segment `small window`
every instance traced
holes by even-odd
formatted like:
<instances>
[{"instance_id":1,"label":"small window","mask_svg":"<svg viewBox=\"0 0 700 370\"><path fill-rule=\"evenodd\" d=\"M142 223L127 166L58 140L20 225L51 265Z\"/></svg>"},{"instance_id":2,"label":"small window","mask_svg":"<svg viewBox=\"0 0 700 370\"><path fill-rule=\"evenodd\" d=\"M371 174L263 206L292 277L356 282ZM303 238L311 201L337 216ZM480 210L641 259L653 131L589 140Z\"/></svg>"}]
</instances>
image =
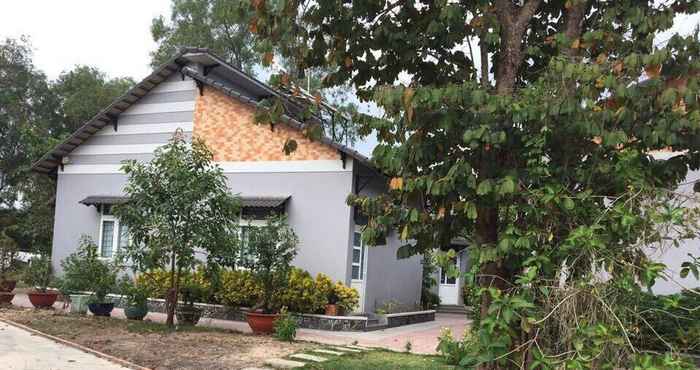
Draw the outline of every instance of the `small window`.
<instances>
[{"instance_id":1,"label":"small window","mask_svg":"<svg viewBox=\"0 0 700 370\"><path fill-rule=\"evenodd\" d=\"M100 253L101 257L111 258L113 253L115 221L111 220L103 220L102 223L102 235L101 240Z\"/></svg>"},{"instance_id":2,"label":"small window","mask_svg":"<svg viewBox=\"0 0 700 370\"><path fill-rule=\"evenodd\" d=\"M352 280L363 280L364 276L364 259L365 249L362 241L360 232L354 232L353 237L352 264Z\"/></svg>"},{"instance_id":3,"label":"small window","mask_svg":"<svg viewBox=\"0 0 700 370\"><path fill-rule=\"evenodd\" d=\"M121 225L118 219L111 214L111 205L100 205L100 211L101 215L98 245L100 258L112 258L119 249L127 247L131 241L129 231L127 225Z\"/></svg>"}]
</instances>

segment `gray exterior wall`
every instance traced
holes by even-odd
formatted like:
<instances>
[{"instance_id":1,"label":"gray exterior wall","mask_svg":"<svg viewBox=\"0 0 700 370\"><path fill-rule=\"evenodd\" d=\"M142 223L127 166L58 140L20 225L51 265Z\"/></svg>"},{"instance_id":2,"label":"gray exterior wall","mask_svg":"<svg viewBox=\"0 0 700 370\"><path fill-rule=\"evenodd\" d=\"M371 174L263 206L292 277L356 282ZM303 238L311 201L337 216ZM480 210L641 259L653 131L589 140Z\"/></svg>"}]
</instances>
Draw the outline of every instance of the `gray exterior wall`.
<instances>
[{"instance_id":1,"label":"gray exterior wall","mask_svg":"<svg viewBox=\"0 0 700 370\"><path fill-rule=\"evenodd\" d=\"M348 282L348 250L350 235L349 223L351 219L351 208L344 202L351 190L352 172L340 172L278 173L239 173L227 174L229 185L233 192L245 196L268 195L292 195L286 206L290 224L299 238L298 252L294 262L296 266L307 270L314 276L318 273L325 273L335 281Z\"/></svg>"},{"instance_id":2,"label":"gray exterior wall","mask_svg":"<svg viewBox=\"0 0 700 370\"><path fill-rule=\"evenodd\" d=\"M287 207L290 223L299 237L298 254L294 262L296 266L307 270L314 275L320 272L327 274L333 279L348 283L347 251L350 234L349 224L351 217L350 207L345 204L345 199L351 190L351 171L341 172L272 173L231 173L227 175L232 192L245 196L274 195L292 195ZM76 249L81 235L88 235L98 243L100 216L96 208L77 203L89 195L123 195L122 189L127 180L124 174L59 174L57 184L57 195L52 258L56 269L60 274L60 261Z\"/></svg>"},{"instance_id":3,"label":"gray exterior wall","mask_svg":"<svg viewBox=\"0 0 700 370\"><path fill-rule=\"evenodd\" d=\"M390 232L387 236L386 245L380 246L370 246L366 249L368 254L365 281L365 312L372 312L389 301L398 302L402 305L411 305L420 303L422 273L422 256L418 255L405 259L398 259L396 255L398 248L403 244L399 239L396 232ZM358 190L360 195L371 196L380 194L386 191L386 183L382 177L378 176ZM363 167L356 164L355 168L359 170ZM364 184L364 180L359 182Z\"/></svg>"}]
</instances>

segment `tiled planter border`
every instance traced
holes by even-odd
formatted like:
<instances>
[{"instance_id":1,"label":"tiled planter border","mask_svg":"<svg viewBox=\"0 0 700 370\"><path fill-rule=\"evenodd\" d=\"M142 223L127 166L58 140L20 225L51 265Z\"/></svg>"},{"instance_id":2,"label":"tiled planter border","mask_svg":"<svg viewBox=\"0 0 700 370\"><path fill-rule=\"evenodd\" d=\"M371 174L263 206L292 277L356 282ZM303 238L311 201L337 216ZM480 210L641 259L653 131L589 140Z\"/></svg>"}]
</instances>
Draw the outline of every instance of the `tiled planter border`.
<instances>
[{"instance_id":1,"label":"tiled planter border","mask_svg":"<svg viewBox=\"0 0 700 370\"><path fill-rule=\"evenodd\" d=\"M368 324L368 318L364 316L333 316L313 314L295 314L299 327L304 328L334 331L363 331L367 330ZM195 303L195 306L203 310L203 317L216 319L236 321L246 321L246 313L250 308L244 308L236 309L222 305ZM435 320L435 310L411 312L385 315L388 327L393 327ZM148 299L148 308L150 312L165 313L165 300L161 299ZM123 308L123 303L120 296L116 295L109 295L116 307Z\"/></svg>"},{"instance_id":2,"label":"tiled planter border","mask_svg":"<svg viewBox=\"0 0 700 370\"><path fill-rule=\"evenodd\" d=\"M422 311L400 313L390 314L385 315L387 320L387 324L388 328L412 324L426 322L435 320L435 310L428 310Z\"/></svg>"}]
</instances>

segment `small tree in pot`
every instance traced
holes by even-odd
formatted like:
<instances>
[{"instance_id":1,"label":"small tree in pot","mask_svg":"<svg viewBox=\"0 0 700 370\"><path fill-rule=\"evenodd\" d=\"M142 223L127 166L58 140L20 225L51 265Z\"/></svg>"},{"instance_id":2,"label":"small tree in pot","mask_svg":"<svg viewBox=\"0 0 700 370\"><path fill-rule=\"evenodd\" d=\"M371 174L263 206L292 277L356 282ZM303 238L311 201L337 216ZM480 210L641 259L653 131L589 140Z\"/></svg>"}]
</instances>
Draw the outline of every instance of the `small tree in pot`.
<instances>
[{"instance_id":1,"label":"small tree in pot","mask_svg":"<svg viewBox=\"0 0 700 370\"><path fill-rule=\"evenodd\" d=\"M118 269L115 264L100 258L97 251L97 247L90 237L82 236L78 249L61 262L63 270L63 274L60 280L60 284L61 290L65 293L75 295L75 293L91 292L88 302L88 309L96 316L109 316L114 307L113 302L107 300L106 296L115 289Z\"/></svg>"},{"instance_id":2,"label":"small tree in pot","mask_svg":"<svg viewBox=\"0 0 700 370\"><path fill-rule=\"evenodd\" d=\"M31 303L37 308L51 308L57 299L58 295L57 291L47 290L53 278L53 271L50 258L44 255L41 256L32 258L23 276L23 281L28 285L32 286L33 290L28 293L28 297Z\"/></svg>"},{"instance_id":3,"label":"small tree in pot","mask_svg":"<svg viewBox=\"0 0 700 370\"><path fill-rule=\"evenodd\" d=\"M292 261L296 255L296 247L298 239L292 228L288 225L286 217L273 215L267 219L266 225L249 228L246 237L242 242L242 247L249 257L242 260L243 265L251 270L262 288L262 294L260 300L251 312L247 314L247 320L253 332L267 334L272 333L274 320L276 319L279 308L279 303L276 299L285 288L288 282L288 277Z\"/></svg>"},{"instance_id":4,"label":"small tree in pot","mask_svg":"<svg viewBox=\"0 0 700 370\"><path fill-rule=\"evenodd\" d=\"M148 314L148 290L143 286L136 284L133 279L125 275L119 282L119 289L125 304L124 309L124 313L127 319L132 320L142 320Z\"/></svg>"},{"instance_id":5,"label":"small tree in pot","mask_svg":"<svg viewBox=\"0 0 700 370\"><path fill-rule=\"evenodd\" d=\"M201 317L202 313L201 309L195 306L195 303L204 301L204 299L209 293L202 285L192 279L188 280L189 281L184 282L181 290L182 298L184 304L178 305L176 312L176 316L179 324L186 325L196 325Z\"/></svg>"}]
</instances>

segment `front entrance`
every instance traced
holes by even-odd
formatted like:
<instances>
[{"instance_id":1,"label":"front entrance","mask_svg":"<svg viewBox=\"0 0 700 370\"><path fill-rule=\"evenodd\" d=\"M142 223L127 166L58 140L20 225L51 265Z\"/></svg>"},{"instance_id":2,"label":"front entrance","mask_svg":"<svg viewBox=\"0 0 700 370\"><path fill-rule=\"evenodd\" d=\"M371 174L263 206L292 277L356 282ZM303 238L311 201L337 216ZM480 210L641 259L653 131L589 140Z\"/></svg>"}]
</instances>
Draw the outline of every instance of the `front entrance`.
<instances>
[{"instance_id":1,"label":"front entrance","mask_svg":"<svg viewBox=\"0 0 700 370\"><path fill-rule=\"evenodd\" d=\"M459 301L459 291L460 281L459 277L453 277L449 276L441 267L439 270L439 285L438 287L440 302L441 305L457 305ZM459 268L460 264L459 255L454 260L454 264Z\"/></svg>"}]
</instances>

